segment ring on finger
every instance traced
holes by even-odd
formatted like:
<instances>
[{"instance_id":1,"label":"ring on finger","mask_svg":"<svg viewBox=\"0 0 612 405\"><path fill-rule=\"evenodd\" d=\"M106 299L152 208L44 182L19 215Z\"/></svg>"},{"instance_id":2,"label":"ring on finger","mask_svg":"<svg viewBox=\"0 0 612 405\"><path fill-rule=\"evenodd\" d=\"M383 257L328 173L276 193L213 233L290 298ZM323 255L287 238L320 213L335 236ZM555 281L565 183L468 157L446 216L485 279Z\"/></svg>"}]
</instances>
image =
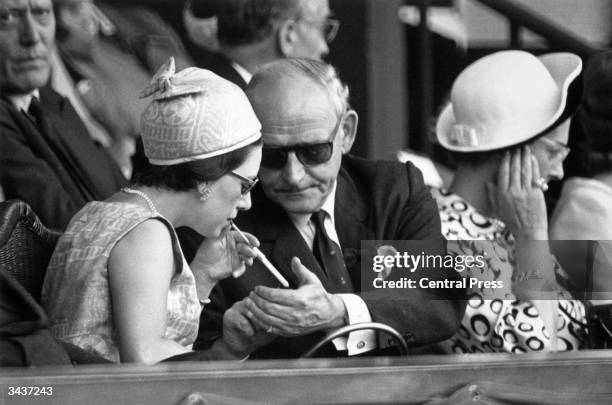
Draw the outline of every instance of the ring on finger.
<instances>
[{"instance_id":1,"label":"ring on finger","mask_svg":"<svg viewBox=\"0 0 612 405\"><path fill-rule=\"evenodd\" d=\"M544 192L548 190L548 184L545 178L541 177L534 181L534 186L538 188Z\"/></svg>"}]
</instances>

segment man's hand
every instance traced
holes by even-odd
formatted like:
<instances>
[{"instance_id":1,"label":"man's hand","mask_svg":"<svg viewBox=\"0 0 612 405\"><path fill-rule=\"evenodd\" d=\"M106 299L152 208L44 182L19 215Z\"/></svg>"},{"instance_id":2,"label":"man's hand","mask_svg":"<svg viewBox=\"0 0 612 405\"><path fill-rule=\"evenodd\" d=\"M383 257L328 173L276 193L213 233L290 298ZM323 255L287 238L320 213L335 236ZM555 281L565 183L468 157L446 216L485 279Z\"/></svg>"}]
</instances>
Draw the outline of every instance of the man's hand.
<instances>
[{"instance_id":1,"label":"man's hand","mask_svg":"<svg viewBox=\"0 0 612 405\"><path fill-rule=\"evenodd\" d=\"M305 267L301 263L298 258L294 257L291 266L299 281L299 287L294 290L290 290L257 286L245 301L248 311L247 316L258 327L268 332L288 337L304 335L320 330L332 329L344 325L344 318L346 314L346 309L341 298L326 291L317 277Z\"/></svg>"},{"instance_id":2,"label":"man's hand","mask_svg":"<svg viewBox=\"0 0 612 405\"><path fill-rule=\"evenodd\" d=\"M223 341L228 349L234 357L240 359L245 357L258 348L262 346L266 345L277 337L273 334L267 333L263 330L252 323L247 316L248 309L244 300L237 302L223 314Z\"/></svg>"}]
</instances>

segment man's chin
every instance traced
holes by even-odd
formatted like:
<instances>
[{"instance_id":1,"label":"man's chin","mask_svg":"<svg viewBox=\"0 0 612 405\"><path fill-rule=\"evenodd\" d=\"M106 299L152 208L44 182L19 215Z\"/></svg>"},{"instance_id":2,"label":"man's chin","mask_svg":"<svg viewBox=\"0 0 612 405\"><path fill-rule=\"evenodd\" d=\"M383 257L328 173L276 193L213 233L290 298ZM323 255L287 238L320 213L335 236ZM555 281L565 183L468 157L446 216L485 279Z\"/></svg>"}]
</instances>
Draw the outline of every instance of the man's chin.
<instances>
[{"instance_id":1,"label":"man's chin","mask_svg":"<svg viewBox=\"0 0 612 405\"><path fill-rule=\"evenodd\" d=\"M297 215L304 214L310 214L319 210L323 203L326 197L318 188L310 187L297 192L276 192L272 190L264 190L269 198L284 209L288 213Z\"/></svg>"},{"instance_id":2,"label":"man's chin","mask_svg":"<svg viewBox=\"0 0 612 405\"><path fill-rule=\"evenodd\" d=\"M310 214L318 210L318 208L321 204L317 201L313 201L309 199L296 200L288 198L283 198L276 201L286 212L293 214Z\"/></svg>"},{"instance_id":3,"label":"man's chin","mask_svg":"<svg viewBox=\"0 0 612 405\"><path fill-rule=\"evenodd\" d=\"M18 94L25 94L29 93L34 90L44 87L47 83L49 79L49 71L44 70L40 71L29 72L26 74L19 75L13 82L14 84L10 90Z\"/></svg>"}]
</instances>

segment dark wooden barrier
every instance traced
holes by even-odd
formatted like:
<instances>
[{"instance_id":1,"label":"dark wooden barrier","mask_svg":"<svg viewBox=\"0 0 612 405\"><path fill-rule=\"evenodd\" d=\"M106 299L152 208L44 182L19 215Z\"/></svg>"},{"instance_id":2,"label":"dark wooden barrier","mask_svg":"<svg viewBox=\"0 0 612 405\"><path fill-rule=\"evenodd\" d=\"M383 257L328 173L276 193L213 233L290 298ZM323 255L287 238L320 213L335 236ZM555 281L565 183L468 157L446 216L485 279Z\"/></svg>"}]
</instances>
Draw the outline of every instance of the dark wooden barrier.
<instances>
[{"instance_id":1,"label":"dark wooden barrier","mask_svg":"<svg viewBox=\"0 0 612 405\"><path fill-rule=\"evenodd\" d=\"M341 404L352 403L420 404L429 401L433 404L477 403L612 404L612 350L579 352L519 355L499 354L432 356L416 356L405 358L367 358L332 360L319 360L179 363L153 366L119 365L67 368L0 369L0 404L185 404L189 403L210 404L280 403L295 404ZM10 387L52 387L53 395L9 395ZM197 393L204 402L184 401L190 393Z\"/></svg>"}]
</instances>

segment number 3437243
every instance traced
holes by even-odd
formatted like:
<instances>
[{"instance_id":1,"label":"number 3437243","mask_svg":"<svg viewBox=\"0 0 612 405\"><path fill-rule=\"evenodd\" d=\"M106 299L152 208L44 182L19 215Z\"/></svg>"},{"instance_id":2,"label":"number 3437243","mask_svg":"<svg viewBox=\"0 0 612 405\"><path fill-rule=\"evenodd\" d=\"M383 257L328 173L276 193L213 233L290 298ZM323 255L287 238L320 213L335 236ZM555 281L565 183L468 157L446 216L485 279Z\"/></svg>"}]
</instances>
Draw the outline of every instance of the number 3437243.
<instances>
[{"instance_id":1,"label":"number 3437243","mask_svg":"<svg viewBox=\"0 0 612 405\"><path fill-rule=\"evenodd\" d=\"M49 396L53 395L53 386L8 386L8 396Z\"/></svg>"}]
</instances>

